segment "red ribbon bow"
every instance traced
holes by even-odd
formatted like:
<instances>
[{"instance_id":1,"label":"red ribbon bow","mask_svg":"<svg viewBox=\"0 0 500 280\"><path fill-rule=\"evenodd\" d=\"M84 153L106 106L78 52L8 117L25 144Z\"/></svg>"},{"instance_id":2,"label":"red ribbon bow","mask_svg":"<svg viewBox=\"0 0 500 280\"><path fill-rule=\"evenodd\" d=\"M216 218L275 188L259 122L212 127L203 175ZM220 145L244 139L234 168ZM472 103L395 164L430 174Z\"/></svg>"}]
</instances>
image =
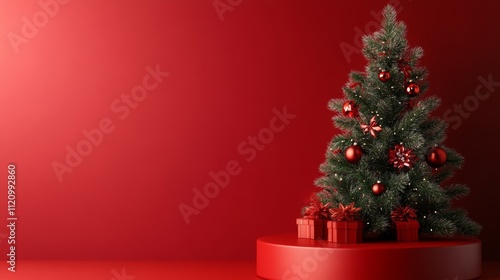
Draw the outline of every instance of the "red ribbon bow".
<instances>
[{"instance_id":1,"label":"red ribbon bow","mask_svg":"<svg viewBox=\"0 0 500 280\"><path fill-rule=\"evenodd\" d=\"M390 163L396 168L398 168L398 170L402 170L404 168L411 168L416 159L417 159L416 156L411 149L407 149L402 145L397 144L394 148L389 150L389 163Z\"/></svg>"},{"instance_id":2,"label":"red ribbon bow","mask_svg":"<svg viewBox=\"0 0 500 280\"><path fill-rule=\"evenodd\" d=\"M369 125L365 124L361 124L361 128L362 128L364 133L370 132L370 134L374 137L376 137L376 133L377 133L383 130L382 129L380 125L376 122L376 118L377 117L373 116L370 121Z\"/></svg>"},{"instance_id":3,"label":"red ribbon bow","mask_svg":"<svg viewBox=\"0 0 500 280\"><path fill-rule=\"evenodd\" d=\"M334 208L329 210L330 211L332 220L337 221L353 221L358 219L359 218L360 210L362 209L354 206L354 202L352 202L352 203L346 206L340 203L338 208Z\"/></svg>"},{"instance_id":4,"label":"red ribbon bow","mask_svg":"<svg viewBox=\"0 0 500 280\"><path fill-rule=\"evenodd\" d=\"M312 198L310 203L309 206L305 207L304 218L311 219L328 219L329 217L329 211L331 204L332 203L328 203L324 204L316 197L317 198Z\"/></svg>"},{"instance_id":5,"label":"red ribbon bow","mask_svg":"<svg viewBox=\"0 0 500 280\"><path fill-rule=\"evenodd\" d=\"M416 220L417 218L416 210L408 206L403 207L401 206L392 211L391 216L392 220L395 221L405 221Z\"/></svg>"}]
</instances>

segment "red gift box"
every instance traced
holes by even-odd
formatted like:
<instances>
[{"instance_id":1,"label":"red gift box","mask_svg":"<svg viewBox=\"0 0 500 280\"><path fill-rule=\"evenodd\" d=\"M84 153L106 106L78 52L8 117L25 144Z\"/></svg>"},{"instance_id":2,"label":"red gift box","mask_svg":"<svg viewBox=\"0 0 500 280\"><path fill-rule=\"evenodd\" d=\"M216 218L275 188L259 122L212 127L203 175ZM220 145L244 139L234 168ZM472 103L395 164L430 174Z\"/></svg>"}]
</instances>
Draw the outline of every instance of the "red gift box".
<instances>
[{"instance_id":1,"label":"red gift box","mask_svg":"<svg viewBox=\"0 0 500 280\"><path fill-rule=\"evenodd\" d=\"M323 219L310 219L309 221L310 239L314 239L323 240L327 239L327 232L328 234L327 227L327 220Z\"/></svg>"},{"instance_id":2,"label":"red gift box","mask_svg":"<svg viewBox=\"0 0 500 280\"><path fill-rule=\"evenodd\" d=\"M298 238L305 238L323 240L327 238L328 233L326 223L327 225L327 220L323 219L313 219L301 218L297 218L298 232Z\"/></svg>"},{"instance_id":3,"label":"red gift box","mask_svg":"<svg viewBox=\"0 0 500 280\"><path fill-rule=\"evenodd\" d=\"M298 238L310 238L310 234L309 221L311 219L301 218L297 218L296 221L296 223L298 227Z\"/></svg>"},{"instance_id":4,"label":"red gift box","mask_svg":"<svg viewBox=\"0 0 500 280\"><path fill-rule=\"evenodd\" d=\"M328 231L328 241L336 243L362 243L363 225L363 221L328 221L327 225Z\"/></svg>"},{"instance_id":5,"label":"red gift box","mask_svg":"<svg viewBox=\"0 0 500 280\"><path fill-rule=\"evenodd\" d=\"M418 237L419 223L417 220L411 220L407 221L395 221L397 233L397 240L403 242L411 242L418 241Z\"/></svg>"}]
</instances>

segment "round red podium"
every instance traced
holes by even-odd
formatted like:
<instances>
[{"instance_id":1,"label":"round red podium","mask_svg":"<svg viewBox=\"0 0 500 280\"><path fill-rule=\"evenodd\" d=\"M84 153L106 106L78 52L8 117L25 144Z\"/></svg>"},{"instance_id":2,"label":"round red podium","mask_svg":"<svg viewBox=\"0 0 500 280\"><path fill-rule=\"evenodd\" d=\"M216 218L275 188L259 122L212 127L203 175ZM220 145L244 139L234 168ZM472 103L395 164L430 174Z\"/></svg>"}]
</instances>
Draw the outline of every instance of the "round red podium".
<instances>
[{"instance_id":1,"label":"round red podium","mask_svg":"<svg viewBox=\"0 0 500 280\"><path fill-rule=\"evenodd\" d=\"M481 241L477 239L461 239L430 241L408 242L385 241L354 244L340 244L332 243L322 240L298 239L296 234L286 234L262 237L257 240L257 275L265 279L296 280L302 279L317 280L330 280L334 279L351 280L377 279L384 280L412 280L447 280L474 279L481 276Z\"/></svg>"}]
</instances>

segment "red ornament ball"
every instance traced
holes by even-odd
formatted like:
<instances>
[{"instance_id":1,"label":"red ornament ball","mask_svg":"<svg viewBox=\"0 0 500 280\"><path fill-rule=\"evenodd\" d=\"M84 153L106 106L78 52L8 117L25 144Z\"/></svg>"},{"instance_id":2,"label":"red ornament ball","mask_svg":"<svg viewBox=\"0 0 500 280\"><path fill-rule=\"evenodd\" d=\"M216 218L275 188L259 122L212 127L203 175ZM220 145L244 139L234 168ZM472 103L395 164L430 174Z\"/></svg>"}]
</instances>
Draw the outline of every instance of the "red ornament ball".
<instances>
[{"instance_id":1,"label":"red ornament ball","mask_svg":"<svg viewBox=\"0 0 500 280\"><path fill-rule=\"evenodd\" d=\"M349 147L348 147L345 152L345 157L348 162L352 164L356 164L360 161L363 154L363 151L361 147L357 145L353 145Z\"/></svg>"},{"instance_id":2,"label":"red ornament ball","mask_svg":"<svg viewBox=\"0 0 500 280\"><path fill-rule=\"evenodd\" d=\"M390 78L390 73L387 71L381 70L383 71L380 71L378 76L380 81L384 82L384 83L388 81Z\"/></svg>"},{"instance_id":3,"label":"red ornament ball","mask_svg":"<svg viewBox=\"0 0 500 280\"><path fill-rule=\"evenodd\" d=\"M376 181L378 182L372 186L372 193L377 196L378 196L384 193L385 191L385 187L380 181Z\"/></svg>"},{"instance_id":4,"label":"red ornament ball","mask_svg":"<svg viewBox=\"0 0 500 280\"><path fill-rule=\"evenodd\" d=\"M417 84L411 83L406 88L406 93L410 96L415 96L419 94L420 90L419 86Z\"/></svg>"},{"instance_id":5,"label":"red ornament ball","mask_svg":"<svg viewBox=\"0 0 500 280\"><path fill-rule=\"evenodd\" d=\"M344 116L347 116L352 118L360 116L359 115L357 107L357 106L354 101L348 100L349 101L345 101L342 108L342 112Z\"/></svg>"},{"instance_id":6,"label":"red ornament ball","mask_svg":"<svg viewBox=\"0 0 500 280\"><path fill-rule=\"evenodd\" d=\"M447 158L447 155L445 150L439 147L433 147L429 152L426 158L426 161L431 167L436 168L442 167L446 162Z\"/></svg>"}]
</instances>

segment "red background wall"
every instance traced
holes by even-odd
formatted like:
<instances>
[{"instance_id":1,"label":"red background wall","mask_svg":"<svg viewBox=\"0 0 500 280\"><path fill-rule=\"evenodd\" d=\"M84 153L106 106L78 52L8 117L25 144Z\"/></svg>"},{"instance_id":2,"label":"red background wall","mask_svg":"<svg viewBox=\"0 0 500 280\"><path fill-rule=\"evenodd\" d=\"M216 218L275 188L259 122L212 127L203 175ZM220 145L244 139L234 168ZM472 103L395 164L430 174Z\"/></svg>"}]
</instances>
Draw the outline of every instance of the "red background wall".
<instances>
[{"instance_id":1,"label":"red background wall","mask_svg":"<svg viewBox=\"0 0 500 280\"><path fill-rule=\"evenodd\" d=\"M341 87L352 69L363 70L365 59L357 51L346 57L339 45L357 47L360 32L372 31L376 19L371 12L379 12L387 1L278 1L220 0L231 7L219 17L212 0L164 1L72 1L52 7L52 15L43 23L42 6L35 0L0 1L0 165L6 175L7 164L14 162L17 166L18 258L24 259L250 259L254 257L255 241L258 236L295 231L294 219L298 216L308 194L316 190L313 185L328 142L339 131L331 125L332 114L326 107L328 99L341 96ZM430 69L431 91L442 98L443 103L436 115L446 114L452 126L445 144L460 151L466 158L466 166L453 178L471 186L472 194L459 202L485 227L482 233L484 260L500 259L497 200L499 195L496 138L500 85L480 89L482 101L474 96L480 76L500 82L498 16L500 1L426 1L394 0L400 12L399 18L407 23L409 44L422 46L427 53L421 63ZM228 163L239 165L229 183L186 223L179 210L181 204L193 206L194 188L201 190L213 180L208 173L223 171ZM63 173L61 183L53 169L54 161L64 164L68 146L73 150L86 139L82 131L97 129L102 119L107 119L114 128L69 172ZM160 71L171 73L125 116L110 107L126 105L120 98L142 83L148 66L154 68L158 65ZM281 112L284 108L295 116L280 132L275 129L273 108ZM36 31L26 29L23 36L23 16L33 23L34 14L39 26ZM6 226L0 228L0 252L6 252ZM0 209L6 209L6 184L2 183ZM260 133L266 143L251 144L252 138ZM465 102L465 115L452 111ZM13 47L13 33L25 39ZM0 221L5 222L6 211L1 210ZM269 135L270 120L276 132Z\"/></svg>"}]
</instances>

